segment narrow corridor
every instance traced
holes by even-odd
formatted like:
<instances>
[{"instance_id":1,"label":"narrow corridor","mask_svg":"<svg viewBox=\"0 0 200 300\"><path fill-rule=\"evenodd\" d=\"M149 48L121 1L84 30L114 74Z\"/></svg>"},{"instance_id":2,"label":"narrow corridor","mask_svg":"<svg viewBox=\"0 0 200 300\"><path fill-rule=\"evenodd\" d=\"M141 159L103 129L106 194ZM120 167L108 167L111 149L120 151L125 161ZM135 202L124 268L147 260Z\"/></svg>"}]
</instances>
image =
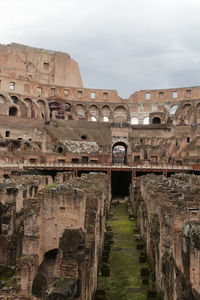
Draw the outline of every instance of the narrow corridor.
<instances>
[{"instance_id":1,"label":"narrow corridor","mask_svg":"<svg viewBox=\"0 0 200 300\"><path fill-rule=\"evenodd\" d=\"M110 262L110 277L99 276L99 287L106 289L106 299L113 300L140 300L147 299L147 289L150 287L146 285L142 285L141 276L141 268L148 268L147 263L140 263L138 258L139 256L139 252L140 251L136 250L138 242L134 241L133 233L135 225L134 222L129 220L126 205L126 203L121 203L113 208L113 217L109 220L108 225L112 226L113 236L113 244L111 249L109 262Z\"/></svg>"}]
</instances>

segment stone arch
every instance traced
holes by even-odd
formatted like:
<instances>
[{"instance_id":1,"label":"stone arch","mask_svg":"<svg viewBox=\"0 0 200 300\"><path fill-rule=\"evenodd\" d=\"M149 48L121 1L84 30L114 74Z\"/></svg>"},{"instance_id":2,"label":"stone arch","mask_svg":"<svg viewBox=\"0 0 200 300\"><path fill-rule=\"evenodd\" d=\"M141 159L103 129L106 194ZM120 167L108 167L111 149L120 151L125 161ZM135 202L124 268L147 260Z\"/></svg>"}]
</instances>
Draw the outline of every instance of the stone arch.
<instances>
[{"instance_id":1,"label":"stone arch","mask_svg":"<svg viewBox=\"0 0 200 300\"><path fill-rule=\"evenodd\" d=\"M45 118L46 114L46 104L44 100L38 100L37 103L39 105L40 111L40 118L43 119Z\"/></svg>"},{"instance_id":2,"label":"stone arch","mask_svg":"<svg viewBox=\"0 0 200 300\"><path fill-rule=\"evenodd\" d=\"M109 117L105 116L103 116L103 122L109 122Z\"/></svg>"},{"instance_id":3,"label":"stone arch","mask_svg":"<svg viewBox=\"0 0 200 300\"><path fill-rule=\"evenodd\" d=\"M36 116L36 113L34 108L33 101L29 98L25 98L23 101L25 102L28 108L28 117L33 118L37 117Z\"/></svg>"},{"instance_id":4,"label":"stone arch","mask_svg":"<svg viewBox=\"0 0 200 300\"><path fill-rule=\"evenodd\" d=\"M55 100L50 102L49 101L50 117L51 119L54 115L57 119L64 119L64 112L63 105L59 102Z\"/></svg>"},{"instance_id":5,"label":"stone arch","mask_svg":"<svg viewBox=\"0 0 200 300\"><path fill-rule=\"evenodd\" d=\"M136 125L140 124L139 123L139 119L136 117L132 117L131 120L131 124Z\"/></svg>"},{"instance_id":6,"label":"stone arch","mask_svg":"<svg viewBox=\"0 0 200 300\"><path fill-rule=\"evenodd\" d=\"M44 254L42 263L41 264L39 267L38 272L35 277L32 284L32 294L35 296L39 297L43 297L45 294L46 289L48 285L49 284L53 281L54 275L54 268L56 260L57 255L58 253L58 249L55 248L50 250Z\"/></svg>"},{"instance_id":7,"label":"stone arch","mask_svg":"<svg viewBox=\"0 0 200 300\"><path fill-rule=\"evenodd\" d=\"M161 124L161 118L159 117L154 117L152 120L152 124Z\"/></svg>"},{"instance_id":8,"label":"stone arch","mask_svg":"<svg viewBox=\"0 0 200 300\"><path fill-rule=\"evenodd\" d=\"M176 105L172 105L174 106L171 106L170 110L170 114L173 115L176 113L178 106Z\"/></svg>"},{"instance_id":9,"label":"stone arch","mask_svg":"<svg viewBox=\"0 0 200 300\"><path fill-rule=\"evenodd\" d=\"M54 101L49 102L49 106L51 111L56 110L60 110L61 104L60 102L54 100Z\"/></svg>"},{"instance_id":10,"label":"stone arch","mask_svg":"<svg viewBox=\"0 0 200 300\"><path fill-rule=\"evenodd\" d=\"M81 119L85 120L86 118L86 110L84 105L82 104L77 104L76 107L76 112L79 119Z\"/></svg>"},{"instance_id":11,"label":"stone arch","mask_svg":"<svg viewBox=\"0 0 200 300\"><path fill-rule=\"evenodd\" d=\"M13 103L18 105L20 100L19 99L16 95L11 95L10 97Z\"/></svg>"},{"instance_id":12,"label":"stone arch","mask_svg":"<svg viewBox=\"0 0 200 300\"><path fill-rule=\"evenodd\" d=\"M20 115L21 117L25 117L25 119L28 115L28 110L26 105L19 97L15 95L11 95L10 97L13 103L19 107L20 109Z\"/></svg>"},{"instance_id":13,"label":"stone arch","mask_svg":"<svg viewBox=\"0 0 200 300\"><path fill-rule=\"evenodd\" d=\"M97 121L99 117L99 108L95 105L91 105L89 108L89 113L92 120L92 116L93 118L94 116L93 121L95 117Z\"/></svg>"},{"instance_id":14,"label":"stone arch","mask_svg":"<svg viewBox=\"0 0 200 300\"><path fill-rule=\"evenodd\" d=\"M116 107L115 108L113 113L115 122L120 122L118 123L125 122L126 122L127 118L127 112L125 107L121 105L120 105Z\"/></svg>"},{"instance_id":15,"label":"stone arch","mask_svg":"<svg viewBox=\"0 0 200 300\"><path fill-rule=\"evenodd\" d=\"M12 105L9 109L9 115L12 116L17 116L18 115L18 111L17 107L13 106Z\"/></svg>"},{"instance_id":16,"label":"stone arch","mask_svg":"<svg viewBox=\"0 0 200 300\"><path fill-rule=\"evenodd\" d=\"M148 125L149 123L149 116L148 116L143 119L143 123L144 125Z\"/></svg>"},{"instance_id":17,"label":"stone arch","mask_svg":"<svg viewBox=\"0 0 200 300\"><path fill-rule=\"evenodd\" d=\"M59 146L57 149L57 152L61 154L64 153L64 147L63 146Z\"/></svg>"},{"instance_id":18,"label":"stone arch","mask_svg":"<svg viewBox=\"0 0 200 300\"><path fill-rule=\"evenodd\" d=\"M127 144L121 141L119 141L115 143L112 148L112 160L113 164L126 164L127 162L127 152L128 148Z\"/></svg>"},{"instance_id":19,"label":"stone arch","mask_svg":"<svg viewBox=\"0 0 200 300\"><path fill-rule=\"evenodd\" d=\"M70 112L71 110L71 104L67 102L66 101L64 105L64 109L66 112Z\"/></svg>"},{"instance_id":20,"label":"stone arch","mask_svg":"<svg viewBox=\"0 0 200 300\"><path fill-rule=\"evenodd\" d=\"M96 122L97 120L98 119L94 116L91 116L91 120L92 122Z\"/></svg>"},{"instance_id":21,"label":"stone arch","mask_svg":"<svg viewBox=\"0 0 200 300\"><path fill-rule=\"evenodd\" d=\"M183 109L186 111L187 111L193 106L189 103L187 103L183 105Z\"/></svg>"},{"instance_id":22,"label":"stone arch","mask_svg":"<svg viewBox=\"0 0 200 300\"><path fill-rule=\"evenodd\" d=\"M110 116L111 109L110 106L106 105L104 105L101 110L102 111L102 115L106 116Z\"/></svg>"}]
</instances>

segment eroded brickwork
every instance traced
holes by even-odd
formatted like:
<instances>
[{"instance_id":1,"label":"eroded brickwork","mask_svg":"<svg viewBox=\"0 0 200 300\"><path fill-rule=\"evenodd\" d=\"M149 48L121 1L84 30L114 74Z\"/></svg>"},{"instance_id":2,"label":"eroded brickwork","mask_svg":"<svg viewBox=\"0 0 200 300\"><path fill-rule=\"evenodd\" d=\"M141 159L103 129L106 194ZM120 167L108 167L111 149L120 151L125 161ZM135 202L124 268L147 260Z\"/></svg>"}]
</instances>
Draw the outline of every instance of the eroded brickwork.
<instances>
[{"instance_id":1,"label":"eroded brickwork","mask_svg":"<svg viewBox=\"0 0 200 300\"><path fill-rule=\"evenodd\" d=\"M162 291L164 300L177 299L199 299L200 295L200 287L199 282L200 278L199 267L199 237L200 216L199 203L199 177L194 175L181 174L172 176L168 178L162 176L148 175L137 180L131 190L131 196L132 204L140 229L141 234L147 245L147 254L155 271L156 283L158 290Z\"/></svg>"},{"instance_id":2,"label":"eroded brickwork","mask_svg":"<svg viewBox=\"0 0 200 300\"><path fill-rule=\"evenodd\" d=\"M58 174L54 182L59 182L51 188L52 184L44 185L42 190L39 189L46 178L30 176L26 177L20 186L15 183L2 183L2 195L6 192L4 199L1 203L1 243L0 247L1 259L1 264L16 265L17 270L16 281L19 290L19 294L25 295L32 294L43 299L57 299L58 296L63 297L71 293L75 297L80 300L91 299L96 287L97 281L97 270L99 261L103 247L106 215L107 215L110 203L110 186L107 174L94 174L84 175L80 178L73 178L61 183L62 174ZM27 180L27 186L35 187L31 197L28 191L25 198L20 193L20 188L24 188ZM16 288L10 292L5 289L5 295L10 299L15 299ZM22 204L20 207L16 205L20 200ZM34 190L37 186L37 192Z\"/></svg>"}]
</instances>

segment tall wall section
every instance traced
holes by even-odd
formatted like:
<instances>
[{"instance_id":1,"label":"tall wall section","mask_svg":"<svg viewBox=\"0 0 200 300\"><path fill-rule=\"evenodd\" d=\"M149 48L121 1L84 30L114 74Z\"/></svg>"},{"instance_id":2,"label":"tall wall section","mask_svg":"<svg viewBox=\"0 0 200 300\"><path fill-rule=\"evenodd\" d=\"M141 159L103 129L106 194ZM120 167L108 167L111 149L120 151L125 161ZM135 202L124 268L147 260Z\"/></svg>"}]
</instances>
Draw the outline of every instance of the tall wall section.
<instances>
[{"instance_id":1,"label":"tall wall section","mask_svg":"<svg viewBox=\"0 0 200 300\"><path fill-rule=\"evenodd\" d=\"M10 287L4 283L0 295L8 299L35 299L34 297L41 299L68 299L91 300L95 291L97 283L98 264L101 257L103 247L106 218L110 204L110 184L106 174L96 173L85 175L79 178L72 178L72 173L58 173L52 185L51 176L26 176L8 180L1 184L0 219L0 264L8 266L17 270L15 277L9 283ZM22 184L17 184L17 179Z\"/></svg>"},{"instance_id":2,"label":"tall wall section","mask_svg":"<svg viewBox=\"0 0 200 300\"><path fill-rule=\"evenodd\" d=\"M163 300L189 300L196 300L200 298L200 276L199 269L200 249L199 245L200 239L199 233L200 223L199 196L199 177L194 175L177 174L167 178L163 176L149 175L138 178L131 190L131 195L132 205L140 230L140 234L146 242L147 254L152 267L155 271L156 287L163 295Z\"/></svg>"}]
</instances>

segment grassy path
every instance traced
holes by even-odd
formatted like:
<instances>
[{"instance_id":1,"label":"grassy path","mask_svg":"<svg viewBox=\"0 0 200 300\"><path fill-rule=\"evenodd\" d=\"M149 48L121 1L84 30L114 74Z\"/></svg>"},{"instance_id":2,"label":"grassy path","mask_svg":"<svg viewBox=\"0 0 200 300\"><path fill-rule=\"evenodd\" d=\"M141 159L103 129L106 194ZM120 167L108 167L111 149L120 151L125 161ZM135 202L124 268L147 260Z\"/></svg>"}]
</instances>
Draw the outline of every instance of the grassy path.
<instances>
[{"instance_id":1,"label":"grassy path","mask_svg":"<svg viewBox=\"0 0 200 300\"><path fill-rule=\"evenodd\" d=\"M111 226L114 235L113 239L114 243L113 243L110 255L110 277L99 276L99 287L105 288L106 290L107 299L112 300L142 300L146 299L146 292L148 287L142 286L141 282L140 271L142 267L148 267L146 263L141 264L138 260L138 252L136 249L136 243L133 238L133 230L135 225L134 222L129 220L125 203L121 203L113 209L114 214L112 218L107 224Z\"/></svg>"}]
</instances>

